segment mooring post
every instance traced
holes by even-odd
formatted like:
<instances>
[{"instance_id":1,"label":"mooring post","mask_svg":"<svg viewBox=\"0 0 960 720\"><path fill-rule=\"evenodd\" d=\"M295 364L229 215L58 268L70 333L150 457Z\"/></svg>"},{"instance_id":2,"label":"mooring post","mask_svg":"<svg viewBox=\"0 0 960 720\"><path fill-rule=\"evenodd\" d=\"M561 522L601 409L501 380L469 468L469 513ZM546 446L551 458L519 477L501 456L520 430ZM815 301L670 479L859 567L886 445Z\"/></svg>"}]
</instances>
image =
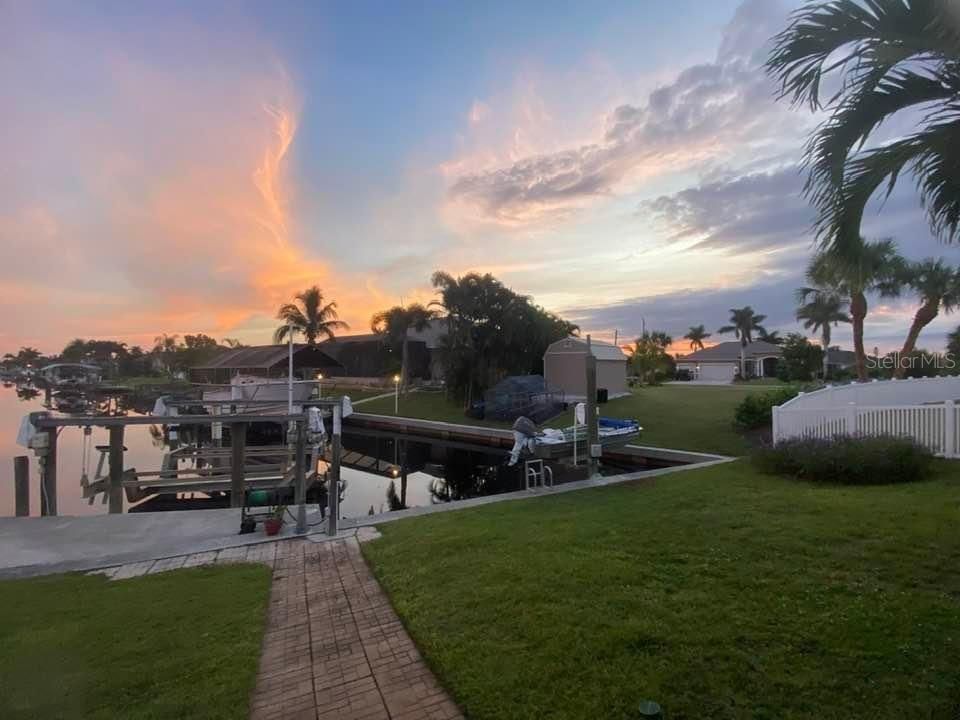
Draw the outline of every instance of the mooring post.
<instances>
[{"instance_id":1,"label":"mooring post","mask_svg":"<svg viewBox=\"0 0 960 720\"><path fill-rule=\"evenodd\" d=\"M57 448L58 432L56 427L49 427L46 431L48 435L48 445L46 454L42 457L41 472L41 516L57 516Z\"/></svg>"},{"instance_id":2,"label":"mooring post","mask_svg":"<svg viewBox=\"0 0 960 720\"><path fill-rule=\"evenodd\" d=\"M109 465L108 512L112 514L118 514L123 512L123 493L122 480L124 468L124 426L119 424L109 426Z\"/></svg>"},{"instance_id":3,"label":"mooring post","mask_svg":"<svg viewBox=\"0 0 960 720\"><path fill-rule=\"evenodd\" d=\"M306 417L296 422L296 455L295 478L295 503L298 505L296 531L299 535L307 532L306 500L306 442L307 422Z\"/></svg>"},{"instance_id":4,"label":"mooring post","mask_svg":"<svg viewBox=\"0 0 960 720\"><path fill-rule=\"evenodd\" d=\"M29 460L28 456L18 456L14 458L14 478L15 500L15 516L20 517L29 517Z\"/></svg>"},{"instance_id":5,"label":"mooring post","mask_svg":"<svg viewBox=\"0 0 960 720\"><path fill-rule=\"evenodd\" d=\"M333 406L333 427L331 443L331 464L329 469L328 492L328 520L327 535L332 536L338 535L339 512L340 468L341 462L342 400L337 404Z\"/></svg>"},{"instance_id":6,"label":"mooring post","mask_svg":"<svg viewBox=\"0 0 960 720\"><path fill-rule=\"evenodd\" d=\"M598 471L598 458L594 456L593 448L599 442L596 409L596 359L592 353L591 336L587 334L586 377L586 398L585 419L587 426L587 456L588 478L592 478Z\"/></svg>"},{"instance_id":7,"label":"mooring post","mask_svg":"<svg viewBox=\"0 0 960 720\"><path fill-rule=\"evenodd\" d=\"M402 443L400 451L400 503L402 508L406 508L406 500L408 480L407 463L407 440L397 440Z\"/></svg>"},{"instance_id":8,"label":"mooring post","mask_svg":"<svg viewBox=\"0 0 960 720\"><path fill-rule=\"evenodd\" d=\"M245 468L247 423L239 422L230 425L231 441L231 508L243 507L244 503Z\"/></svg>"}]
</instances>

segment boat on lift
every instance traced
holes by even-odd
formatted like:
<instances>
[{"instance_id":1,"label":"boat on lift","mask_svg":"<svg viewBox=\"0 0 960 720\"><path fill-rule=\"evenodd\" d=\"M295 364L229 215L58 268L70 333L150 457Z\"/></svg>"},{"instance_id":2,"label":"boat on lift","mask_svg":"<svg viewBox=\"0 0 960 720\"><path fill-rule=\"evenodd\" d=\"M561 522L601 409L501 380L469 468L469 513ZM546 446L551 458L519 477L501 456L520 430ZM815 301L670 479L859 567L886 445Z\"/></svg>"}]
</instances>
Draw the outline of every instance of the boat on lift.
<instances>
[{"instance_id":1,"label":"boat on lift","mask_svg":"<svg viewBox=\"0 0 960 720\"><path fill-rule=\"evenodd\" d=\"M290 381L285 378L268 378L250 375L238 374L231 379L230 385L204 391L202 395L203 405L211 414L238 413L248 412L262 414L285 413L288 408L288 403L292 403L294 412L299 412L303 402L310 399L317 381Z\"/></svg>"}]
</instances>

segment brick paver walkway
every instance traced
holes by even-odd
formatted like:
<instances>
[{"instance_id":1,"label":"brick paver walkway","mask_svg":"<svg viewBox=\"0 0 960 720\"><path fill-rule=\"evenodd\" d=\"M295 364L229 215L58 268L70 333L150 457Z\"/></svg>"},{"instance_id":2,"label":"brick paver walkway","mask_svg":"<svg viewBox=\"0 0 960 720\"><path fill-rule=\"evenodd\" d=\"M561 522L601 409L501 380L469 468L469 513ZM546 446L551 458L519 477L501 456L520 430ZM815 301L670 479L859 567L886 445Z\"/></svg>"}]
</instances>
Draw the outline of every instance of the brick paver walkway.
<instances>
[{"instance_id":1,"label":"brick paver walkway","mask_svg":"<svg viewBox=\"0 0 960 720\"><path fill-rule=\"evenodd\" d=\"M100 572L117 579L212 563L263 562L274 568L270 604L256 685L251 701L251 720L456 720L463 716L430 672L363 559L356 538L318 543L305 540L288 540L125 565Z\"/></svg>"}]
</instances>

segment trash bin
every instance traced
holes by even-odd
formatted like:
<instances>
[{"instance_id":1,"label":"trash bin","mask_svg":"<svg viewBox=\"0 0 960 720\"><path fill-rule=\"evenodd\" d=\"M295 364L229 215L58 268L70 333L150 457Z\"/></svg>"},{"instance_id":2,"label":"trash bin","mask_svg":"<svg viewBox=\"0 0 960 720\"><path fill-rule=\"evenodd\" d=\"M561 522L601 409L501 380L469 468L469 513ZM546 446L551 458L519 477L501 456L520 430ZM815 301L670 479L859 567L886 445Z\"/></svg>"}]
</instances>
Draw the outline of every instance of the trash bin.
<instances>
[{"instance_id":1,"label":"trash bin","mask_svg":"<svg viewBox=\"0 0 960 720\"><path fill-rule=\"evenodd\" d=\"M609 397L608 388L597 388L596 395L596 400L598 404L604 404L608 402Z\"/></svg>"}]
</instances>

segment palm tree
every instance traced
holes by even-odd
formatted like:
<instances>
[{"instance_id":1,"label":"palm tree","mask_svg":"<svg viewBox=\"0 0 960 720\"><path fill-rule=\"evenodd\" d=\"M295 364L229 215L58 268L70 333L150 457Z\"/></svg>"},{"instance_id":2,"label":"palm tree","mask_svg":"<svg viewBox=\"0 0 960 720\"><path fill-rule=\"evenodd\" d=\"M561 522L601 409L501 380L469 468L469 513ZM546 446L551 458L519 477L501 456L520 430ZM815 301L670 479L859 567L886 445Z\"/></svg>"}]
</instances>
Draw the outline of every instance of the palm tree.
<instances>
[{"instance_id":1,"label":"palm tree","mask_svg":"<svg viewBox=\"0 0 960 720\"><path fill-rule=\"evenodd\" d=\"M866 356L863 341L864 323L868 310L867 293L877 293L884 297L898 296L904 275L904 261L897 252L895 243L890 238L869 243L860 236L857 241L848 243L845 249L839 248L820 252L811 261L807 271L807 277L814 286L831 291L848 300L852 325L858 380L867 381Z\"/></svg>"},{"instance_id":2,"label":"palm tree","mask_svg":"<svg viewBox=\"0 0 960 720\"><path fill-rule=\"evenodd\" d=\"M324 298L319 286L313 286L296 295L294 299L301 304L288 303L281 306L276 316L285 322L274 332L274 342L280 344L286 340L288 332L292 329L293 334L301 333L309 345L315 345L319 338L334 339L336 330L349 328L348 324L338 319L336 302L324 303Z\"/></svg>"},{"instance_id":3,"label":"palm tree","mask_svg":"<svg viewBox=\"0 0 960 720\"><path fill-rule=\"evenodd\" d=\"M920 296L922 302L921 307L917 310L900 354L900 359L907 358L914 351L917 339L922 329L937 317L941 308L946 313L953 312L960 303L960 273L938 259L928 259L921 262L911 264L907 267L904 279L905 283ZM902 378L906 369L902 362L898 362L893 377Z\"/></svg>"},{"instance_id":4,"label":"palm tree","mask_svg":"<svg viewBox=\"0 0 960 720\"><path fill-rule=\"evenodd\" d=\"M243 343L238 339L225 337L222 342L224 346L228 348L235 349L245 347Z\"/></svg>"},{"instance_id":5,"label":"palm tree","mask_svg":"<svg viewBox=\"0 0 960 720\"><path fill-rule=\"evenodd\" d=\"M774 345L782 345L785 339L781 337L779 331L767 331L761 328L758 332L758 340Z\"/></svg>"},{"instance_id":6,"label":"palm tree","mask_svg":"<svg viewBox=\"0 0 960 720\"><path fill-rule=\"evenodd\" d=\"M886 183L887 196L904 170L914 174L933 232L949 243L960 239L960 182L955 171L960 159L960 40L955 0L834 0L806 5L794 13L790 25L775 38L775 45L767 62L767 71L781 82L781 97L789 97L795 105L806 104L814 111L826 110L830 117L816 129L807 144L805 162L809 172L805 190L817 208L817 232L826 247L855 249L864 208L875 191ZM891 142L863 148L883 122L901 111L915 118L917 131ZM840 88L828 97L820 95L823 87Z\"/></svg>"},{"instance_id":7,"label":"palm tree","mask_svg":"<svg viewBox=\"0 0 960 720\"><path fill-rule=\"evenodd\" d=\"M695 326L690 326L688 333L683 336L689 343L690 350L693 351L705 349L703 341L711 336L711 333L707 333L703 324Z\"/></svg>"},{"instance_id":8,"label":"palm tree","mask_svg":"<svg viewBox=\"0 0 960 720\"><path fill-rule=\"evenodd\" d=\"M435 312L418 303L414 303L405 307L399 305L377 313L371 318L371 328L376 333L385 335L389 343L395 347L399 345L402 349L401 356L400 389L405 391L408 381L408 348L410 331L422 331L426 329L432 319L436 316Z\"/></svg>"},{"instance_id":9,"label":"palm tree","mask_svg":"<svg viewBox=\"0 0 960 720\"><path fill-rule=\"evenodd\" d=\"M732 333L740 340L741 345L740 360L740 373L742 378L746 379L746 362L745 351L748 344L753 342L753 333L766 332L761 323L766 319L766 315L758 314L748 305L743 308L730 308L730 324L719 328L717 332L721 334Z\"/></svg>"},{"instance_id":10,"label":"palm tree","mask_svg":"<svg viewBox=\"0 0 960 720\"><path fill-rule=\"evenodd\" d=\"M802 288L797 291L798 300L801 305L796 311L796 319L802 322L804 328L821 334L823 378L826 379L828 372L828 355L832 333L831 328L836 326L840 323L850 323L851 319L844 309L847 303L844 298L835 292L820 288Z\"/></svg>"},{"instance_id":11,"label":"palm tree","mask_svg":"<svg viewBox=\"0 0 960 720\"><path fill-rule=\"evenodd\" d=\"M153 352L160 358L164 371L169 372L172 365L172 360L178 348L179 335L163 333L155 337Z\"/></svg>"}]
</instances>

